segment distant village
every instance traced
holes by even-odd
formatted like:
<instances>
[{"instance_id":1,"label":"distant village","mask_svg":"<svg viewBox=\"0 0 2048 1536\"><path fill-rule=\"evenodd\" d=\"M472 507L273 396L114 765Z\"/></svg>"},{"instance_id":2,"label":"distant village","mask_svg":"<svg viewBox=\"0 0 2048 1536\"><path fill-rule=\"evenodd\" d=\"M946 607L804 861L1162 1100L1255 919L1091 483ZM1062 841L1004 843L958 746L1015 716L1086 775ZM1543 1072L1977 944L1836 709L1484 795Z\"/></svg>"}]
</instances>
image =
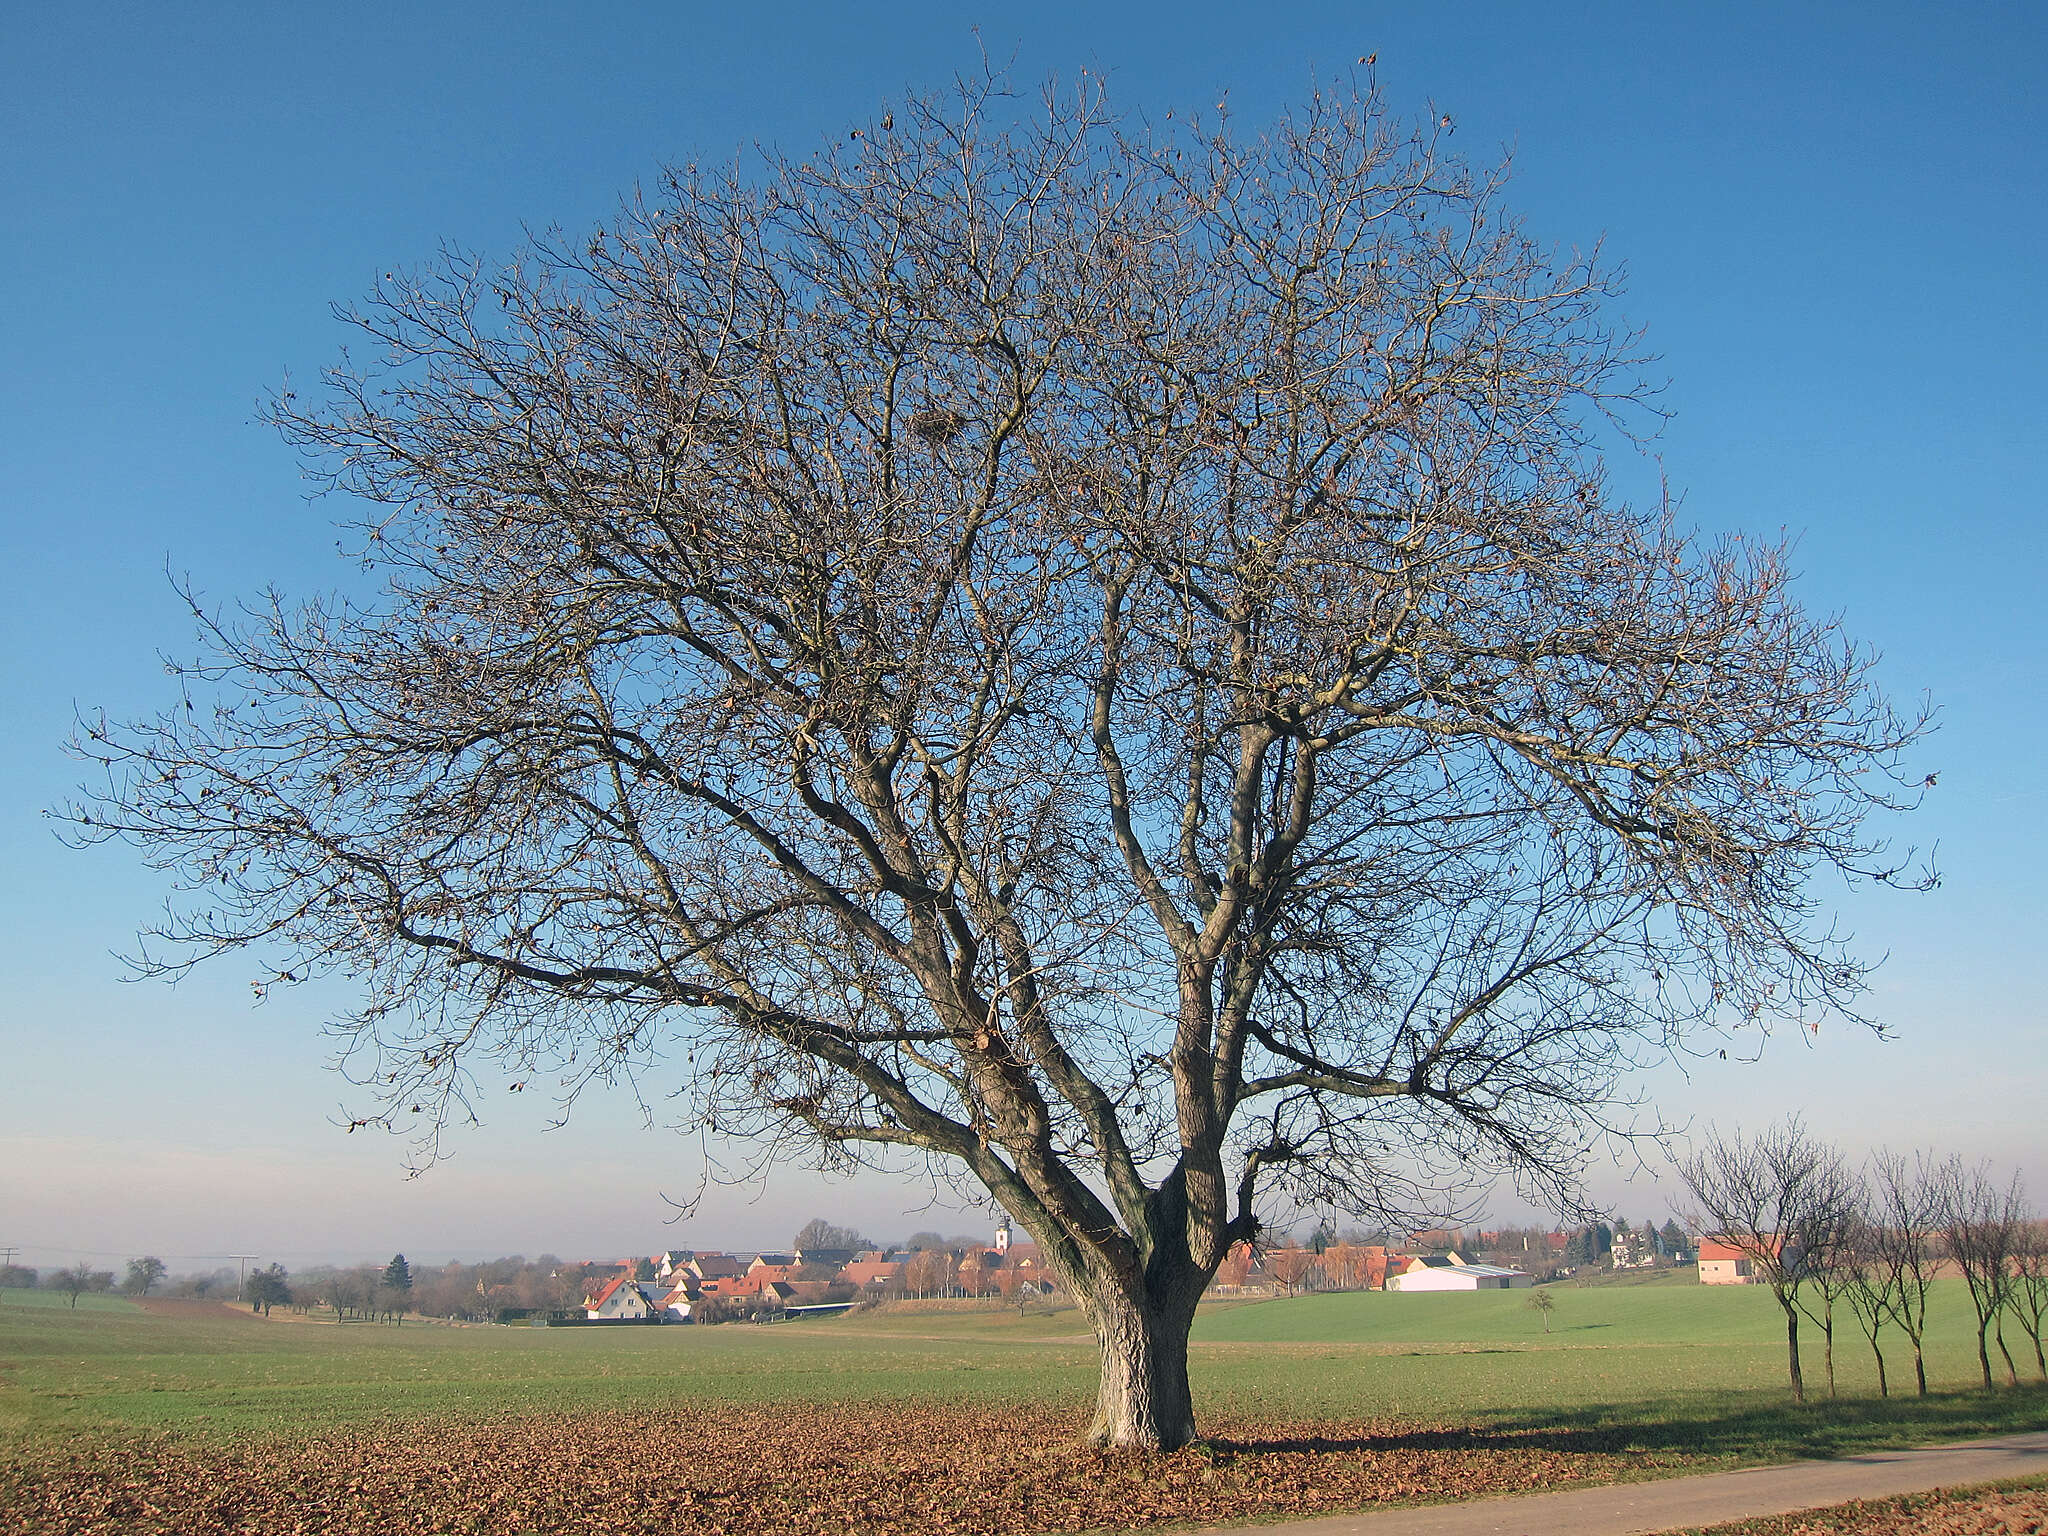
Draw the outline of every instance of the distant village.
<instances>
[{"instance_id":1,"label":"distant village","mask_svg":"<svg viewBox=\"0 0 2048 1536\"><path fill-rule=\"evenodd\" d=\"M583 1298L583 1322L717 1322L749 1317L832 1313L877 1302L982 1298L1022 1305L1059 1296L1059 1285L1036 1245L1017 1240L1008 1218L1001 1219L988 1243L892 1249L797 1245L790 1251L753 1254L683 1250L585 1267L593 1281ZM1222 1265L1211 1288L1213 1294L1250 1297L1344 1290L1443 1291L1521 1288L1584 1268L1644 1268L1692 1261L1691 1244L1675 1222L1633 1229L1624 1221L1564 1231L1533 1229L1464 1232L1440 1228L1415 1232L1399 1243L1317 1230L1310 1238L1267 1247L1239 1244Z\"/></svg>"},{"instance_id":2,"label":"distant village","mask_svg":"<svg viewBox=\"0 0 2048 1536\"><path fill-rule=\"evenodd\" d=\"M174 1276L154 1257L134 1260L118 1289L127 1294L242 1301L267 1311L274 1306L348 1320L398 1321L406 1317L532 1325L770 1321L876 1305L1066 1305L1060 1283L1035 1244L1021 1239L1003 1217L986 1239L922 1232L897 1245L880 1245L820 1218L806 1224L786 1251L753 1252L682 1248L622 1259L565 1260L552 1254L415 1266L399 1253L384 1265L312 1266L290 1274L279 1264ZM1318 1226L1310 1232L1278 1235L1269 1245L1238 1244L1218 1269L1210 1294L1238 1299L1324 1291L1473 1291L1516 1288L1586 1273L1695 1264L1701 1283L1749 1284L1757 1279L1750 1255L1714 1238L1695 1241L1674 1222L1636 1227L1619 1219L1570 1229L1420 1230L1397 1236ZM115 1290L116 1275L81 1264L47 1274L13 1263L0 1268L0 1287L39 1287L77 1293Z\"/></svg>"},{"instance_id":3,"label":"distant village","mask_svg":"<svg viewBox=\"0 0 2048 1536\"><path fill-rule=\"evenodd\" d=\"M623 1262L583 1298L586 1321L717 1321L776 1312L799 1315L847 1310L865 1301L989 1297L1020 1303L1054 1295L1058 1290L1035 1245L1016 1241L1006 1218L987 1244L892 1249L797 1245L791 1251L751 1254L678 1249Z\"/></svg>"}]
</instances>

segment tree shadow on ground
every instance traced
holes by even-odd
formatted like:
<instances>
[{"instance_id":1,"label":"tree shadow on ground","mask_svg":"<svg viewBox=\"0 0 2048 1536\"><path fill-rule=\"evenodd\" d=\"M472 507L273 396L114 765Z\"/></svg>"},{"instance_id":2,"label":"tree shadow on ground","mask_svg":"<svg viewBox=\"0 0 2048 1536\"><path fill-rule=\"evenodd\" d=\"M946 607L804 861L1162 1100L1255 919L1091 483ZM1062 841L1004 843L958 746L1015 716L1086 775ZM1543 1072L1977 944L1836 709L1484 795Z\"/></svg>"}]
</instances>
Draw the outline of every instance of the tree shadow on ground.
<instances>
[{"instance_id":1,"label":"tree shadow on ground","mask_svg":"<svg viewBox=\"0 0 2048 1536\"><path fill-rule=\"evenodd\" d=\"M1802 1458L1836 1458L1887 1448L2048 1429L2048 1386L2026 1384L2016 1389L1939 1393L1923 1398L1857 1398L1765 1404L1734 1396L1688 1395L1626 1403L1486 1413L1467 1426L1390 1427L1383 1433L1223 1438L1210 1442L1219 1452L1247 1454L1277 1451L1541 1450L1565 1454L1648 1454L1749 1462Z\"/></svg>"}]
</instances>

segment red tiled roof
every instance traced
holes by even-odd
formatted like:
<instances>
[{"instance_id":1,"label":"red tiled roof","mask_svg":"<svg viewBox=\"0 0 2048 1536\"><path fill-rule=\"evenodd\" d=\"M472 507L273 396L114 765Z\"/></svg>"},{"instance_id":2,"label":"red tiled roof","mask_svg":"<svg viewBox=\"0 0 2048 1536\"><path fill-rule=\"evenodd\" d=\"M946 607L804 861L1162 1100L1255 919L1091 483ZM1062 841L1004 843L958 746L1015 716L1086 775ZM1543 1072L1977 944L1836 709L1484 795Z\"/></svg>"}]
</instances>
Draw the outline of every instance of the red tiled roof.
<instances>
[{"instance_id":1,"label":"red tiled roof","mask_svg":"<svg viewBox=\"0 0 2048 1536\"><path fill-rule=\"evenodd\" d=\"M699 1287L702 1293L707 1295L736 1296L757 1294L763 1282L758 1276L741 1274L703 1280Z\"/></svg>"},{"instance_id":2,"label":"red tiled roof","mask_svg":"<svg viewBox=\"0 0 2048 1536\"><path fill-rule=\"evenodd\" d=\"M1747 1247L1719 1236L1703 1236L1699 1241L1697 1258L1702 1262L1726 1262L1753 1258L1758 1256L1758 1250L1754 1246ZM1778 1245L1775 1240L1769 1245L1770 1251L1775 1252Z\"/></svg>"}]
</instances>

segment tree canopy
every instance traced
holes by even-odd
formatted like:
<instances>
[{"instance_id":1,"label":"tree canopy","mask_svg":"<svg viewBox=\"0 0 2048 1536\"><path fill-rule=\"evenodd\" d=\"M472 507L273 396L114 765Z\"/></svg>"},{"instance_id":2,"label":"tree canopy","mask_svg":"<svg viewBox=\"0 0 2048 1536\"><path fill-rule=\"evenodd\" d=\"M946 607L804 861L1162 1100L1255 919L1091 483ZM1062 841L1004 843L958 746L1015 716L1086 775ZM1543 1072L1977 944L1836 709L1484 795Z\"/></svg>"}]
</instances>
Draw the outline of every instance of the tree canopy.
<instances>
[{"instance_id":1,"label":"tree canopy","mask_svg":"<svg viewBox=\"0 0 2048 1536\"><path fill-rule=\"evenodd\" d=\"M873 1250L877 1245L856 1228L838 1226L820 1217L807 1221L792 1238L792 1248L799 1253L809 1250Z\"/></svg>"},{"instance_id":2,"label":"tree canopy","mask_svg":"<svg viewBox=\"0 0 2048 1536\"><path fill-rule=\"evenodd\" d=\"M161 1259L154 1256L147 1256L128 1261L123 1289L133 1295L146 1296L167 1272L167 1267Z\"/></svg>"},{"instance_id":3,"label":"tree canopy","mask_svg":"<svg viewBox=\"0 0 2048 1536\"><path fill-rule=\"evenodd\" d=\"M1505 1172L1529 1195L1570 1205L1587 1147L1618 1120L1619 1074L1691 1029L1853 1012L1865 971L1819 909L1814 874L1895 875L1865 816L1906 799L1898 756L1919 729L1872 690L1867 657L1792 597L1784 549L1742 537L1707 541L1611 492L1595 439L1640 394L1634 341L1603 316L1615 283L1596 255L1545 252L1501 205L1502 178L1447 155L1441 125L1403 125L1368 91L1322 91L1262 134L1119 118L1092 83L1021 104L996 80L904 106L817 152L715 173L684 166L586 238L540 237L508 263L452 252L344 314L366 346L273 416L351 508L380 596L210 615L181 700L154 721L86 724L79 744L109 775L77 817L86 837L127 836L182 883L145 963L169 970L254 943L282 956L264 986L338 971L364 991L342 1030L381 1123L426 1130L472 1113L480 1058L562 1085L666 1070L704 1131L835 1168L906 1155L981 1187L1023 1224L1094 1319L1105 1348L1098 1438L1157 1447L1191 1438L1184 1342L1196 1297L1234 1242L1259 1236L1262 1212L1313 1206L1397 1226Z\"/></svg>"},{"instance_id":4,"label":"tree canopy","mask_svg":"<svg viewBox=\"0 0 2048 1536\"><path fill-rule=\"evenodd\" d=\"M245 1294L253 1309L257 1307L267 1313L272 1306L289 1304L292 1299L288 1273L282 1265L274 1262L264 1268L250 1272L247 1276Z\"/></svg>"}]
</instances>

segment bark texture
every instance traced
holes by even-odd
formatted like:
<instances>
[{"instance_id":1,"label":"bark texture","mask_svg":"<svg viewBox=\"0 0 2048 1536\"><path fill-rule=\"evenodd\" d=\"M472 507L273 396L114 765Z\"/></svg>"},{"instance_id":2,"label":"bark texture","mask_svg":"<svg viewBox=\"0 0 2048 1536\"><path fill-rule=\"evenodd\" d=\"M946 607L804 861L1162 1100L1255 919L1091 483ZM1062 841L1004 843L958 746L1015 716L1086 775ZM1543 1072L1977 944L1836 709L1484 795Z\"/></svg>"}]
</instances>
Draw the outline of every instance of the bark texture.
<instances>
[{"instance_id":1,"label":"bark texture","mask_svg":"<svg viewBox=\"0 0 2048 1536\"><path fill-rule=\"evenodd\" d=\"M1197 1439L1188 1372L1189 1318L1177 1310L1164 1311L1119 1297L1113 1302L1098 1298L1091 1308L1101 1352L1101 1378L1097 1406L1085 1438L1097 1445L1166 1451L1182 1448Z\"/></svg>"}]
</instances>

